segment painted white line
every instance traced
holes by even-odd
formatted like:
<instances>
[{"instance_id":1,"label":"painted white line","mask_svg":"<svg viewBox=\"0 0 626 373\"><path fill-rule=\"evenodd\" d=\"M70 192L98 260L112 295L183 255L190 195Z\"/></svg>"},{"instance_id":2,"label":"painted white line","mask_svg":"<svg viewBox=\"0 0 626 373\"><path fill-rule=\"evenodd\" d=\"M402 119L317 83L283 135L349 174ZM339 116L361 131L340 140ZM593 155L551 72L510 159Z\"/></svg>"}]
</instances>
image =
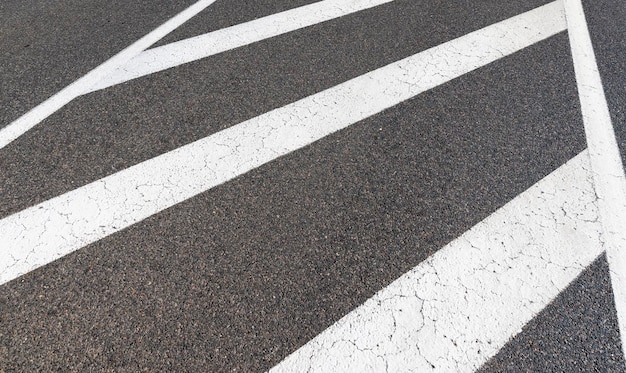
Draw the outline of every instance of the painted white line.
<instances>
[{"instance_id":1,"label":"painted white line","mask_svg":"<svg viewBox=\"0 0 626 373\"><path fill-rule=\"evenodd\" d=\"M92 86L119 67L191 18L217 0L200 0L132 44L76 81L66 87L19 118L0 130L0 148L4 147L77 97L91 90Z\"/></svg>"},{"instance_id":2,"label":"painted white line","mask_svg":"<svg viewBox=\"0 0 626 373\"><path fill-rule=\"evenodd\" d=\"M375 295L277 365L269 372L472 372L494 355L515 334L553 299L603 251L595 207L596 199L588 169L588 155L585 151L561 167Z\"/></svg>"},{"instance_id":3,"label":"painted white line","mask_svg":"<svg viewBox=\"0 0 626 373\"><path fill-rule=\"evenodd\" d=\"M564 4L577 83L595 187L598 198L599 213L602 224L604 243L611 272L611 278L622 339L623 350L626 356L626 180L604 92L584 14L583 8L580 0L564 0Z\"/></svg>"},{"instance_id":4,"label":"painted white line","mask_svg":"<svg viewBox=\"0 0 626 373\"><path fill-rule=\"evenodd\" d=\"M205 138L134 166L0 220L0 284L67 254L242 174L423 92L564 30L565 22L560 3L552 3L469 34L368 73L334 87L244 122Z\"/></svg>"},{"instance_id":5,"label":"painted white line","mask_svg":"<svg viewBox=\"0 0 626 373\"><path fill-rule=\"evenodd\" d=\"M241 24L194 37L145 51L138 55L94 86L92 90L98 90L183 64L289 32L390 2L394 0L326 0L286 11Z\"/></svg>"}]
</instances>

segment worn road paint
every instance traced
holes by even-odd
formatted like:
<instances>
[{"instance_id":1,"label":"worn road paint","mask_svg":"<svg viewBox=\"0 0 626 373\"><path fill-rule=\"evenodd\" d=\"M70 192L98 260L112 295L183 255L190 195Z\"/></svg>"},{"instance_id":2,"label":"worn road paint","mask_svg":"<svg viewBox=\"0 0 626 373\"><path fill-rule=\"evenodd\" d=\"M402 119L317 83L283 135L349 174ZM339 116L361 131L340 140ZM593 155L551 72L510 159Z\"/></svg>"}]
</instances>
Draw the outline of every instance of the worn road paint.
<instances>
[{"instance_id":1,"label":"worn road paint","mask_svg":"<svg viewBox=\"0 0 626 373\"><path fill-rule=\"evenodd\" d=\"M326 0L275 14L237 25L144 51L116 70L93 87L93 91L105 88L160 71L253 43L282 34L387 3L394 0L370 0L364 1L344 0Z\"/></svg>"},{"instance_id":2,"label":"worn road paint","mask_svg":"<svg viewBox=\"0 0 626 373\"><path fill-rule=\"evenodd\" d=\"M92 86L132 58L153 44L216 1L217 0L200 0L126 48L79 79L69 85L19 118L0 130L0 149L4 147L35 126L74 99L90 91Z\"/></svg>"},{"instance_id":3,"label":"worn road paint","mask_svg":"<svg viewBox=\"0 0 626 373\"><path fill-rule=\"evenodd\" d=\"M269 372L472 372L494 355L514 335L603 252L596 208L596 198L589 169L588 152L584 151L382 290L277 365Z\"/></svg>"},{"instance_id":4,"label":"worn road paint","mask_svg":"<svg viewBox=\"0 0 626 373\"><path fill-rule=\"evenodd\" d=\"M565 10L578 90L579 94L595 189L598 196L598 204L600 219L602 223L603 241L610 269L612 286L619 323L623 350L626 354L626 301L626 181L611 119L586 22L583 8L580 0L564 0L563 4Z\"/></svg>"},{"instance_id":5,"label":"worn road paint","mask_svg":"<svg viewBox=\"0 0 626 373\"><path fill-rule=\"evenodd\" d=\"M373 71L321 92L249 120L29 208L0 220L0 284L4 283L140 221L165 209L357 122L439 85L542 40L565 29L565 23L560 2L547 5L495 24Z\"/></svg>"}]
</instances>

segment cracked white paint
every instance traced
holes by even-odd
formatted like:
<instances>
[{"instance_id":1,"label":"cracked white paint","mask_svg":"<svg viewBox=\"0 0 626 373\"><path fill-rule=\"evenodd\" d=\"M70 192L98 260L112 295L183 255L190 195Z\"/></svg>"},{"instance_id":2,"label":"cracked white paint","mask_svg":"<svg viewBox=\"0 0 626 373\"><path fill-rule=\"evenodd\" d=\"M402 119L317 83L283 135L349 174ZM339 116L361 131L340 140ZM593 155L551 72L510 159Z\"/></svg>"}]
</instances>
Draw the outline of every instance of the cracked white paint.
<instances>
[{"instance_id":1,"label":"cracked white paint","mask_svg":"<svg viewBox=\"0 0 626 373\"><path fill-rule=\"evenodd\" d=\"M598 206L602 224L603 240L610 269L612 286L619 323L623 350L626 354L626 179L604 92L584 14L583 8L580 0L565 0L563 3L569 28L569 35L586 136L589 150L595 188L598 198Z\"/></svg>"},{"instance_id":2,"label":"cracked white paint","mask_svg":"<svg viewBox=\"0 0 626 373\"><path fill-rule=\"evenodd\" d=\"M560 3L555 2L487 27L368 73L339 85L242 123L69 192L0 220L0 284L8 281L144 219L163 210L255 168L423 92L564 30L565 24Z\"/></svg>"},{"instance_id":3,"label":"cracked white paint","mask_svg":"<svg viewBox=\"0 0 626 373\"><path fill-rule=\"evenodd\" d=\"M150 74L197 60L266 39L377 6L394 1L392 0L324 0L247 22L144 51L126 63L93 87L92 91L102 89Z\"/></svg>"},{"instance_id":4,"label":"cracked white paint","mask_svg":"<svg viewBox=\"0 0 626 373\"><path fill-rule=\"evenodd\" d=\"M553 299L602 252L595 195L589 170L588 152L584 151L388 286L274 367L270 372L472 372L494 355L515 334Z\"/></svg>"},{"instance_id":5,"label":"cracked white paint","mask_svg":"<svg viewBox=\"0 0 626 373\"><path fill-rule=\"evenodd\" d=\"M124 64L129 60L150 46L216 1L217 0L200 0L195 3L143 37L121 51L85 75L26 113L0 130L0 149L7 145L67 104L76 98L90 91L92 86Z\"/></svg>"}]
</instances>

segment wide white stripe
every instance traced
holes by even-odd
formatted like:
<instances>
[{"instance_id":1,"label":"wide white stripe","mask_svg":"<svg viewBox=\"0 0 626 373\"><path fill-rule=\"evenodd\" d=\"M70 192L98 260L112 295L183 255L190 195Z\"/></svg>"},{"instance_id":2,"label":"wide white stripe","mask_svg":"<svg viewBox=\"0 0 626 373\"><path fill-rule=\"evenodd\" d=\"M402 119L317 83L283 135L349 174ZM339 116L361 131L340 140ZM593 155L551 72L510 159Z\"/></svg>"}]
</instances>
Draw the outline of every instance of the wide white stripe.
<instances>
[{"instance_id":1,"label":"wide white stripe","mask_svg":"<svg viewBox=\"0 0 626 373\"><path fill-rule=\"evenodd\" d=\"M135 56L210 5L217 0L200 0L155 29L82 77L23 115L19 118L0 130L0 148L4 147L77 97L91 90L93 85Z\"/></svg>"},{"instance_id":2,"label":"wide white stripe","mask_svg":"<svg viewBox=\"0 0 626 373\"><path fill-rule=\"evenodd\" d=\"M269 38L319 23L387 3L394 0L326 0L286 11L241 24L194 37L145 51L138 55L94 86L93 91L109 87L133 79L160 71Z\"/></svg>"},{"instance_id":3,"label":"wide white stripe","mask_svg":"<svg viewBox=\"0 0 626 373\"><path fill-rule=\"evenodd\" d=\"M556 2L472 33L366 74L324 91L262 115L47 201L0 220L0 284L67 254L257 167L410 98L420 93L521 49L563 30L565 26L561 5Z\"/></svg>"},{"instance_id":4,"label":"wide white stripe","mask_svg":"<svg viewBox=\"0 0 626 373\"><path fill-rule=\"evenodd\" d=\"M501 347L541 310L603 251L597 219L595 195L588 170L588 155L585 151L497 211L381 291L281 362L270 372L472 372L494 355Z\"/></svg>"},{"instance_id":5,"label":"wide white stripe","mask_svg":"<svg viewBox=\"0 0 626 373\"><path fill-rule=\"evenodd\" d=\"M598 202L600 217L602 223L604 243L611 272L611 278L622 339L622 346L626 355L626 179L604 92L584 14L583 8L580 0L565 0L564 5L568 26L571 47L583 118Z\"/></svg>"}]
</instances>

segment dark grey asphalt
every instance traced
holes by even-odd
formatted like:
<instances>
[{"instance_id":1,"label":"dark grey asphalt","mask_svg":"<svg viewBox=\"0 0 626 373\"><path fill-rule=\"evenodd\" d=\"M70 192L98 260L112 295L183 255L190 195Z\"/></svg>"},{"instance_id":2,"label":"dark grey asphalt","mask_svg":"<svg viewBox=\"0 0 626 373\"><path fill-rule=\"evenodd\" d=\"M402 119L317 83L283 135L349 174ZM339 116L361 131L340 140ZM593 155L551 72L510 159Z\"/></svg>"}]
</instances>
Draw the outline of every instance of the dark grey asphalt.
<instances>
[{"instance_id":1,"label":"dark grey asphalt","mask_svg":"<svg viewBox=\"0 0 626 373\"><path fill-rule=\"evenodd\" d=\"M567 36L563 33L441 86L200 195L0 287L0 371L260 371L267 369L379 290L585 148L585 142ZM541 1L518 1L496 6L489 0L436 2L399 0L394 3L241 48L79 98L0 152L0 218L9 214L394 61L545 3ZM3 85L21 87L13 107L28 106L83 74L38 64L55 48L75 51L57 58L67 65L73 60L85 72L122 48L167 18L164 14L182 10L181 2L173 2L153 13L147 3L117 5L112 16L117 24L139 17L133 11L144 9L135 37L127 36L119 25L101 30L112 39L105 42L85 31L99 13L81 9L95 18L74 18L76 23L59 24L62 48L54 45L55 36L41 35L39 54L24 53L24 67L2 70ZM555 348L585 326L559 329L564 304L584 309L589 301L596 305L583 320L604 322L577 344L592 357L579 360L580 352L570 344L562 348L564 361L590 368L604 358L606 366L619 362L605 266L600 259L570 290L534 322L556 326L543 333L532 325L491 362L492 369L512 366L532 371L543 357L548 365L555 353L520 360L528 334ZM164 44L313 1L220 1L165 39ZM0 5L15 15L15 27L38 30L53 20L18 2ZM16 84L32 70L46 78ZM20 14L30 14L33 25L19 26ZM21 63L3 55L9 67ZM63 2L59 7L74 10L73 3ZM86 45L84 50L74 49L78 39ZM607 346L598 346L599 338L605 338ZM60 76L54 86L47 78Z\"/></svg>"},{"instance_id":2,"label":"dark grey asphalt","mask_svg":"<svg viewBox=\"0 0 626 373\"><path fill-rule=\"evenodd\" d=\"M566 36L562 34L426 93L192 199L10 283L0 288L4 331L1 343L12 365L48 369L69 366L92 370L125 368L155 370L165 367L178 371L260 371L272 366L374 293L585 148Z\"/></svg>"},{"instance_id":3,"label":"dark grey asphalt","mask_svg":"<svg viewBox=\"0 0 626 373\"><path fill-rule=\"evenodd\" d=\"M84 75L194 2L194 0L164 0L160 1L142 0L129 1L121 0L100 1L96 0L61 0L55 1L33 0L1 0L0 8L0 129L26 112Z\"/></svg>"},{"instance_id":4,"label":"dark grey asphalt","mask_svg":"<svg viewBox=\"0 0 626 373\"><path fill-rule=\"evenodd\" d=\"M135 164L271 110L277 108L418 52L533 8L544 1L519 1L494 11L490 1L472 2L457 0L436 6L410 0L399 0L389 4L255 44L81 97L0 151L0 192L5 197L0 209L0 218Z\"/></svg>"},{"instance_id":5,"label":"dark grey asphalt","mask_svg":"<svg viewBox=\"0 0 626 373\"><path fill-rule=\"evenodd\" d=\"M598 0L585 0L583 3L596 58L603 83L611 117L620 149L623 162L626 166L626 2L622 1Z\"/></svg>"},{"instance_id":6,"label":"dark grey asphalt","mask_svg":"<svg viewBox=\"0 0 626 373\"><path fill-rule=\"evenodd\" d=\"M257 0L253 1L241 0L232 0L230 1L218 1L209 8L166 36L158 42L154 44L154 47L167 44L231 26L305 5L313 3L320 0Z\"/></svg>"},{"instance_id":7,"label":"dark grey asphalt","mask_svg":"<svg viewBox=\"0 0 626 373\"><path fill-rule=\"evenodd\" d=\"M516 336L493 358L481 368L480 373L518 372L573 373L601 372L606 373L620 373L626 371L617 325L617 320L612 293L609 270L605 255L602 255L563 292Z\"/></svg>"}]
</instances>

